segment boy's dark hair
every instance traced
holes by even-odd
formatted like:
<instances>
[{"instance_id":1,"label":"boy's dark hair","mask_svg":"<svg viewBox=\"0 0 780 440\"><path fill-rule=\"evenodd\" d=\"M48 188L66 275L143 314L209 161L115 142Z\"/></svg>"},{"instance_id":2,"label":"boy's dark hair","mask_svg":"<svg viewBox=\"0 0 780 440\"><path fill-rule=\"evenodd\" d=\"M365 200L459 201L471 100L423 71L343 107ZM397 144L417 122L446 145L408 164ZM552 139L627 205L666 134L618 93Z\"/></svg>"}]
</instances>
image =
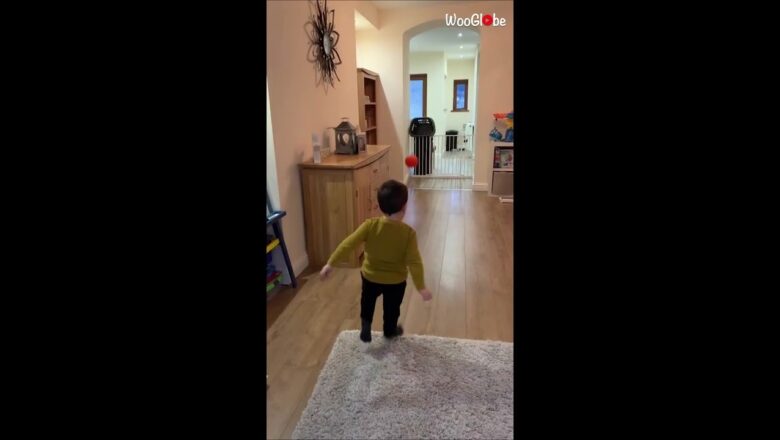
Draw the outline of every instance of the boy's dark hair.
<instances>
[{"instance_id":1,"label":"boy's dark hair","mask_svg":"<svg viewBox=\"0 0 780 440\"><path fill-rule=\"evenodd\" d=\"M378 191L378 203L381 211L387 215L391 215L401 211L406 204L408 199L408 189L403 183L393 180L388 180L382 184Z\"/></svg>"}]
</instances>

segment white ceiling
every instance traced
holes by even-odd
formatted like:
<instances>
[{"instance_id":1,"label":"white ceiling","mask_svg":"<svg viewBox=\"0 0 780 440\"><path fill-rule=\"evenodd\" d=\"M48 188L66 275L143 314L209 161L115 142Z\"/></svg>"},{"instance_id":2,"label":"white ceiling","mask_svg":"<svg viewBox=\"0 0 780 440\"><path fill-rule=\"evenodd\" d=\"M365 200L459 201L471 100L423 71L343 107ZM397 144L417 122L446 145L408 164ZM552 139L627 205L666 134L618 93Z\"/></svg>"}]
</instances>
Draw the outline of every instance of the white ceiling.
<instances>
[{"instance_id":1,"label":"white ceiling","mask_svg":"<svg viewBox=\"0 0 780 440\"><path fill-rule=\"evenodd\" d=\"M385 10L412 7L422 7L434 5L446 5L468 3L472 2L475 0L445 1L431 1L425 0L403 1L377 0L373 0L372 2L377 9Z\"/></svg>"},{"instance_id":2,"label":"white ceiling","mask_svg":"<svg viewBox=\"0 0 780 440\"><path fill-rule=\"evenodd\" d=\"M444 52L447 59L466 59L475 58L477 47L479 43L479 34L472 30L462 28L448 27L443 28L439 28L424 32L414 37L410 41L410 52ZM457 35L462 34L461 38Z\"/></svg>"}]
</instances>

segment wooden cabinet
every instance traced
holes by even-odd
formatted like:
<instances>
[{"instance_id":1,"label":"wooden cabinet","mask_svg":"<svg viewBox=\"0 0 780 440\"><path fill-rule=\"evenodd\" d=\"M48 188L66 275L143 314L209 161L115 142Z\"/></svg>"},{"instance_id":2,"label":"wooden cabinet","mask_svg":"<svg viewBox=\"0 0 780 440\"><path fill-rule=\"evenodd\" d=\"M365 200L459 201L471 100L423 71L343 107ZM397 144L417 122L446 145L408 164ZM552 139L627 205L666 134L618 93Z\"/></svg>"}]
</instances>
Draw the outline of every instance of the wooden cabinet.
<instances>
[{"instance_id":1,"label":"wooden cabinet","mask_svg":"<svg viewBox=\"0 0 780 440\"><path fill-rule=\"evenodd\" d=\"M367 144L374 144L378 143L377 120L378 74L369 70L362 68L358 68L358 93L359 115L359 122L361 130L366 133L366 140Z\"/></svg>"},{"instance_id":2,"label":"wooden cabinet","mask_svg":"<svg viewBox=\"0 0 780 440\"><path fill-rule=\"evenodd\" d=\"M366 151L356 155L330 155L319 164L315 164L311 161L300 164L304 207L306 242L310 265L318 268L324 265L339 243L356 229L366 219L382 215L377 199L377 192L382 183L389 179L389 145L368 145ZM359 267L362 249L359 249L346 260L337 265L343 267Z\"/></svg>"}]
</instances>

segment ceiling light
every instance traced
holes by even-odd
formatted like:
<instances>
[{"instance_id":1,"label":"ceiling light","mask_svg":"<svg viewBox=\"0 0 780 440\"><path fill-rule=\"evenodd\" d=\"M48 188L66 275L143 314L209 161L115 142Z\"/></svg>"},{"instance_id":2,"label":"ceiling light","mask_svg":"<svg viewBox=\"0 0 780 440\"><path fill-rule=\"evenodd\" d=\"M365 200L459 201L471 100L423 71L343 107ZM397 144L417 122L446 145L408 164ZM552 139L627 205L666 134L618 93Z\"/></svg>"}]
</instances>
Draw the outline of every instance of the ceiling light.
<instances>
[{"instance_id":1,"label":"ceiling light","mask_svg":"<svg viewBox=\"0 0 780 440\"><path fill-rule=\"evenodd\" d=\"M462 37L462 33L458 33L458 37Z\"/></svg>"},{"instance_id":2,"label":"ceiling light","mask_svg":"<svg viewBox=\"0 0 780 440\"><path fill-rule=\"evenodd\" d=\"M462 49L463 49L464 46L462 45L461 44L459 48Z\"/></svg>"}]
</instances>

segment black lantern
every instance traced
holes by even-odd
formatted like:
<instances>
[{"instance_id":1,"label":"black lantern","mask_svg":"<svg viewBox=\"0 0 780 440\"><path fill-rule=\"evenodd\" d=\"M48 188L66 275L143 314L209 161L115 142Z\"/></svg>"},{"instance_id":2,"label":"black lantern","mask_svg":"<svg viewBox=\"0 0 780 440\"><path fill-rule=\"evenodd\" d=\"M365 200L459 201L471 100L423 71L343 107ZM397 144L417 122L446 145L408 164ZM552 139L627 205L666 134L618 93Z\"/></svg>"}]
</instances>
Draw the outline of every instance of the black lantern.
<instances>
[{"instance_id":1,"label":"black lantern","mask_svg":"<svg viewBox=\"0 0 780 440\"><path fill-rule=\"evenodd\" d=\"M351 124L345 116L339 125L334 129L335 133L336 154L358 154L358 144L356 127Z\"/></svg>"}]
</instances>

